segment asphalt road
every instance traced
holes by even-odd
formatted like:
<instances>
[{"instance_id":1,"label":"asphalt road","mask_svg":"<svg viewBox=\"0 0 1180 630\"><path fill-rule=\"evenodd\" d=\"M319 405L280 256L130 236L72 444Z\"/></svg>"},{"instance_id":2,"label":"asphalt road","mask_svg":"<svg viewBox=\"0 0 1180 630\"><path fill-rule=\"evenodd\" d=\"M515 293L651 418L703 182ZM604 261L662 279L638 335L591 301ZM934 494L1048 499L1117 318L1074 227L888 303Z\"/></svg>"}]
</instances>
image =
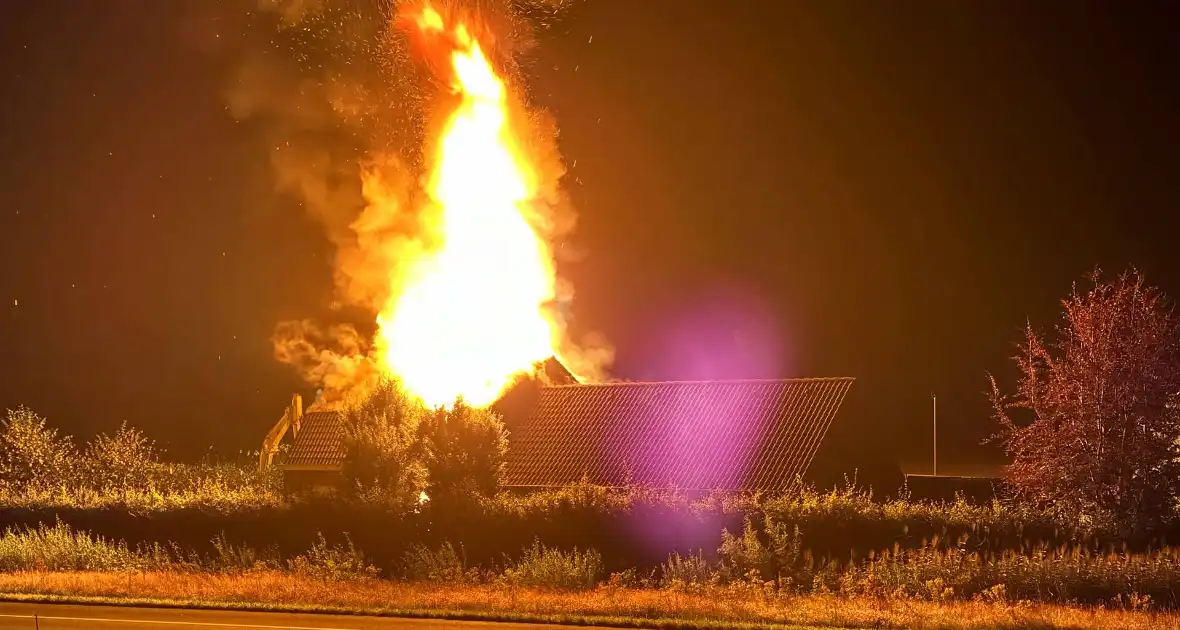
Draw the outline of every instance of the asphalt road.
<instances>
[{"instance_id":1,"label":"asphalt road","mask_svg":"<svg viewBox=\"0 0 1180 630\"><path fill-rule=\"evenodd\" d=\"M165 629L170 630L236 628L264 630L349 630L368 629L391 630L536 630L566 628L565 626L529 624L407 619L311 614L220 611L104 606L84 606L49 604L0 603L0 629L45 630L89 629L130 630Z\"/></svg>"}]
</instances>

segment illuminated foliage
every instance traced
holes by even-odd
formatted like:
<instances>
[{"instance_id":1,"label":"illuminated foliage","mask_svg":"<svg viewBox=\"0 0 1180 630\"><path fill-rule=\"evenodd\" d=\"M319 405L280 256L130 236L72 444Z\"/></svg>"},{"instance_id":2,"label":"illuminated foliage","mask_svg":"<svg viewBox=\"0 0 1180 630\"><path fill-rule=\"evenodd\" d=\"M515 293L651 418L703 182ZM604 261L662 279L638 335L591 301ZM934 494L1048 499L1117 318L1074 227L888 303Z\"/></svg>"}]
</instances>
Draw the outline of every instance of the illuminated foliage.
<instances>
[{"instance_id":1,"label":"illuminated foliage","mask_svg":"<svg viewBox=\"0 0 1180 630\"><path fill-rule=\"evenodd\" d=\"M992 402L1002 430L1000 436L1013 463L1008 468L1009 480L1020 497L1081 521L1109 521L1112 525L1142 530L1156 526L1171 517L1180 482L1176 443L1180 433L1180 419L1175 404L1180 388L1180 327L1164 295L1134 270L1104 282L1097 270L1091 277L1088 291L1076 287L1064 302L1064 319L1051 340L1029 327L1015 360L1021 373L1014 394L1004 395L992 378Z\"/></svg>"},{"instance_id":2,"label":"illuminated foliage","mask_svg":"<svg viewBox=\"0 0 1180 630\"><path fill-rule=\"evenodd\" d=\"M422 462L418 427L424 413L420 405L393 381L383 380L370 395L347 410L345 428L346 460L344 474L352 492L360 499L384 504L403 511L418 502L420 493L426 488L426 470Z\"/></svg>"},{"instance_id":3,"label":"illuminated foliage","mask_svg":"<svg viewBox=\"0 0 1180 630\"><path fill-rule=\"evenodd\" d=\"M7 417L0 425L0 488L10 491L51 490L71 481L76 452L68 436L60 436L57 430L48 426L45 419L25 407L7 412Z\"/></svg>"},{"instance_id":4,"label":"illuminated foliage","mask_svg":"<svg viewBox=\"0 0 1180 630\"><path fill-rule=\"evenodd\" d=\"M85 453L85 467L92 483L102 489L139 489L148 487L152 482L159 464L154 444L137 429L128 426L124 423L113 435L99 434L88 446Z\"/></svg>"},{"instance_id":5,"label":"illuminated foliage","mask_svg":"<svg viewBox=\"0 0 1180 630\"><path fill-rule=\"evenodd\" d=\"M508 446L506 433L502 421L494 412L468 406L460 400L449 410L439 409L426 416L421 426L429 479L428 495L434 500L441 498L479 495L490 496L499 489Z\"/></svg>"},{"instance_id":6,"label":"illuminated foliage","mask_svg":"<svg viewBox=\"0 0 1180 630\"><path fill-rule=\"evenodd\" d=\"M449 408L425 409L417 399L391 379L382 382L370 396L347 411L345 476L359 499L384 503L399 509L407 509L418 503L423 492L432 500L444 497L490 496L498 490L507 448L506 432L497 414L488 410L472 407L459 400Z\"/></svg>"}]
</instances>

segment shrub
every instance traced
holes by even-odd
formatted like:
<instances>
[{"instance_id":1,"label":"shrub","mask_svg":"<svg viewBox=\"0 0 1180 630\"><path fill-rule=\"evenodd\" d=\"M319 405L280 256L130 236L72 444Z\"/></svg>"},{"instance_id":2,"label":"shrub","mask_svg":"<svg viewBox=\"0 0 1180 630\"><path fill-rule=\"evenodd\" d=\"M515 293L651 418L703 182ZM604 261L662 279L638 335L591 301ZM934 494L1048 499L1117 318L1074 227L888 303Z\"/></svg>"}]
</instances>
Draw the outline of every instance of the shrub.
<instances>
[{"instance_id":1,"label":"shrub","mask_svg":"<svg viewBox=\"0 0 1180 630\"><path fill-rule=\"evenodd\" d=\"M602 577L603 568L601 555L595 550L564 552L558 549L547 547L536 541L531 548L526 548L521 558L504 571L504 578L511 584L527 587L569 590L582 590L594 588Z\"/></svg>"},{"instance_id":2,"label":"shrub","mask_svg":"<svg viewBox=\"0 0 1180 630\"><path fill-rule=\"evenodd\" d=\"M1009 480L1023 499L1054 510L1065 518L1107 519L1137 532L1152 529L1175 517L1175 498L1180 492L1180 412L1176 400L1180 387L1180 322L1163 294L1135 271L1104 282L1095 270L1090 290L1081 293L1077 287L1063 304L1065 313L1055 339L1047 339L1029 327L1015 360L1021 372L1014 395L1003 395L992 378L992 400L1006 450L1014 461L1008 468ZM1026 413L1024 418L1013 418L1013 411Z\"/></svg>"},{"instance_id":3,"label":"shrub","mask_svg":"<svg viewBox=\"0 0 1180 630\"><path fill-rule=\"evenodd\" d=\"M710 565L705 559L702 552L681 557L679 553L673 552L662 566L662 586L671 587L678 585L703 585L711 582L714 574Z\"/></svg>"},{"instance_id":4,"label":"shrub","mask_svg":"<svg viewBox=\"0 0 1180 630\"><path fill-rule=\"evenodd\" d=\"M218 461L208 458L197 464L160 462L154 444L139 431L124 424L113 435L99 434L79 455L68 437L63 437L42 418L26 408L8 411L8 417L0 422L0 501L6 507L80 508L118 506L135 511L172 509L200 505L226 510L273 506L282 502L281 473L277 470L259 471L255 458L240 457L234 461Z\"/></svg>"},{"instance_id":5,"label":"shrub","mask_svg":"<svg viewBox=\"0 0 1180 630\"><path fill-rule=\"evenodd\" d=\"M128 427L124 422L113 435L100 434L87 446L83 461L87 476L86 482L99 490L127 490L146 489L151 486L159 465L154 443L146 438L139 430Z\"/></svg>"},{"instance_id":6,"label":"shrub","mask_svg":"<svg viewBox=\"0 0 1180 630\"><path fill-rule=\"evenodd\" d=\"M721 558L720 573L723 578L733 581L746 580L757 581L760 576L772 576L777 573L773 551L762 542L751 519L747 516L740 536L735 536L726 529L722 530L722 540L719 552Z\"/></svg>"},{"instance_id":7,"label":"shrub","mask_svg":"<svg viewBox=\"0 0 1180 630\"><path fill-rule=\"evenodd\" d=\"M48 426L45 419L25 407L21 407L16 410L8 410L6 418L0 427L0 489L8 491L20 491L57 489L74 481L75 450L68 436L59 436L58 431Z\"/></svg>"},{"instance_id":8,"label":"shrub","mask_svg":"<svg viewBox=\"0 0 1180 630\"><path fill-rule=\"evenodd\" d=\"M380 382L371 394L347 409L345 430L346 454L345 476L358 499L384 504L402 512L419 504L424 494L433 501L493 495L499 488L507 447L506 433L499 417L493 412L468 406L460 399L449 409L439 408L429 412L394 381L386 379Z\"/></svg>"},{"instance_id":9,"label":"shrub","mask_svg":"<svg viewBox=\"0 0 1180 630\"><path fill-rule=\"evenodd\" d=\"M481 571L477 568L468 568L464 557L461 552L457 552L450 542L445 542L435 551L423 545L415 545L413 549L405 554L405 574L407 578L421 581L458 584L472 584L482 581Z\"/></svg>"},{"instance_id":10,"label":"shrub","mask_svg":"<svg viewBox=\"0 0 1180 630\"><path fill-rule=\"evenodd\" d=\"M418 437L419 425L424 414L422 407L393 381L383 379L369 396L349 406L346 411L345 434L346 458L344 474L355 497L363 501L378 503L399 510L407 510L418 503L421 493L426 489L427 471L422 462L420 441Z\"/></svg>"},{"instance_id":11,"label":"shrub","mask_svg":"<svg viewBox=\"0 0 1180 630\"><path fill-rule=\"evenodd\" d=\"M351 538L345 533L346 545L329 545L321 532L316 542L308 551L293 558L289 563L291 570L296 573L320 579L351 580L377 577L378 571L353 544Z\"/></svg>"},{"instance_id":12,"label":"shrub","mask_svg":"<svg viewBox=\"0 0 1180 630\"><path fill-rule=\"evenodd\" d=\"M508 444L504 426L499 416L489 410L469 407L459 399L450 410L438 409L426 415L420 425L428 480L427 494L433 502L440 499L493 495L500 487Z\"/></svg>"},{"instance_id":13,"label":"shrub","mask_svg":"<svg viewBox=\"0 0 1180 630\"><path fill-rule=\"evenodd\" d=\"M230 543L222 533L212 540L213 552L202 564L204 569L217 572L248 571L266 569L276 569L280 567L278 550L273 547L261 552L248 545Z\"/></svg>"},{"instance_id":14,"label":"shrub","mask_svg":"<svg viewBox=\"0 0 1180 630\"><path fill-rule=\"evenodd\" d=\"M259 470L256 457L243 457L235 461L223 461L206 459L198 463L171 463L161 464L157 467L153 485L158 492L168 495L201 495L222 494L278 498L281 490L281 470L274 468L263 471Z\"/></svg>"}]
</instances>

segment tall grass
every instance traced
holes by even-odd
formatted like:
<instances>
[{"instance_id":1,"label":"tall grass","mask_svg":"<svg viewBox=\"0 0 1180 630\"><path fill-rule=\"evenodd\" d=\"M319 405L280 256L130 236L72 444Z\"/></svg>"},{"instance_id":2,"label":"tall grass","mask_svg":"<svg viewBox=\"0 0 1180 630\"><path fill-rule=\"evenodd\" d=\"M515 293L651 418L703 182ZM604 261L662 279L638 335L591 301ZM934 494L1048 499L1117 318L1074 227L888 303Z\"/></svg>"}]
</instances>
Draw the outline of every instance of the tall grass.
<instances>
[{"instance_id":1,"label":"tall grass","mask_svg":"<svg viewBox=\"0 0 1180 630\"><path fill-rule=\"evenodd\" d=\"M151 554L129 549L124 542L111 541L83 532L75 532L68 526L59 523L56 527L44 526L35 529L7 530L0 538L0 572L39 570L50 571L114 571L168 568L172 562L166 553L163 562Z\"/></svg>"},{"instance_id":2,"label":"tall grass","mask_svg":"<svg viewBox=\"0 0 1180 630\"><path fill-rule=\"evenodd\" d=\"M60 518L112 536L132 536L126 526L136 526L135 540L146 542L170 540L135 524L135 519L167 517L182 525L185 544L199 545L227 529L264 546L264 532L280 528L285 549L309 543L317 528L334 535L349 530L363 547L385 555L377 562L389 568L417 542L434 547L447 540L464 547L467 558L486 563L539 537L543 543L565 549L594 547L601 551L606 571L657 568L671 551L683 555L703 550L710 560L716 560L723 527L743 536L743 521L749 521L753 536L768 545L790 545L789 537L801 535L803 549L819 561L847 562L884 549L959 548L986 555L1025 550L1037 545L1086 549L1091 554L1125 550L1143 552L1164 546L1168 538L1125 540L1100 529L1069 526L1032 511L998 501L981 506L962 501L944 503L898 499L878 500L864 492L848 489L821 492L806 488L782 496L716 495L701 497L649 489L612 489L585 484L528 494L502 493L494 497L427 505L412 513L391 512L388 507L345 499L308 502L281 494L277 476L261 474L243 464L166 465L147 487L108 489L73 486L0 490L1 523L34 526Z\"/></svg>"},{"instance_id":3,"label":"tall grass","mask_svg":"<svg viewBox=\"0 0 1180 630\"><path fill-rule=\"evenodd\" d=\"M350 537L345 536L346 545L329 545L321 532L314 545L306 552L295 556L289 563L290 569L299 575L329 580L345 580L375 578L379 572L377 568L370 564L364 553L355 547Z\"/></svg>"},{"instance_id":4,"label":"tall grass","mask_svg":"<svg viewBox=\"0 0 1180 630\"><path fill-rule=\"evenodd\" d=\"M676 628L771 627L911 628L933 630L1157 630L1180 627L1180 614L1148 610L1130 600L1100 609L1016 602L895 601L827 595L751 597L749 587L717 587L695 592L639 589L610 585L588 590L525 589L500 585L464 585L382 580L326 581L284 572L262 571L248 575L151 572L126 576L114 573L0 573L0 598L30 600L39 598L74 599L115 603L131 600L141 604L210 606L240 609L386 614L585 625Z\"/></svg>"},{"instance_id":5,"label":"tall grass","mask_svg":"<svg viewBox=\"0 0 1180 630\"><path fill-rule=\"evenodd\" d=\"M477 584L487 581L487 574L478 567L469 567L461 546L458 551L450 542L445 542L435 550L423 545L415 545L403 558L405 577L412 580L435 583L464 584Z\"/></svg>"},{"instance_id":6,"label":"tall grass","mask_svg":"<svg viewBox=\"0 0 1180 630\"><path fill-rule=\"evenodd\" d=\"M762 531L770 522L803 532L813 553L825 558L852 559L869 549L918 548L932 540L958 540L967 535L972 551L994 553L1026 547L1030 541L1088 546L1094 549L1120 548L1125 541L1135 551L1160 546L1167 537L1176 538L1180 530L1155 532L1155 539L1121 540L1115 527L1093 522L1068 522L1025 507L1000 501L978 506L965 501L939 502L910 500L903 489L898 498L881 500L851 486L822 492L804 486L777 496L717 493L701 496L677 491L639 488L612 489L581 482L565 488L520 494L511 493L455 492L451 499L418 506L418 492L411 492L413 501L366 503L364 494L346 494L352 512L378 514L426 524L425 529L462 528L522 533L525 541L505 538L503 547L515 548L545 531L592 535L610 525L626 527L652 519L671 522L686 530L697 524L734 527L747 517ZM111 435L100 435L81 449L48 425L45 419L22 407L0 421L0 507L57 512L64 510L126 510L137 514L195 509L244 514L293 504L283 493L278 471L259 472L253 457L190 464L163 462L161 452L137 430L124 426ZM686 552L704 542L693 538L691 547L661 550L657 558L632 562L654 567L665 550ZM567 540L562 544L598 545L613 566L613 555L599 541ZM478 485L486 491L494 485L486 479ZM464 485L452 479L450 486Z\"/></svg>"},{"instance_id":7,"label":"tall grass","mask_svg":"<svg viewBox=\"0 0 1180 630\"><path fill-rule=\"evenodd\" d=\"M664 584L743 584L783 594L837 594L850 597L866 596L883 599L918 599L930 601L1030 601L1060 603L1114 603L1130 601L1173 609L1180 607L1180 548L1165 548L1144 553L1095 552L1084 546L1049 547L1042 544L1020 551L981 554L962 545L943 546L937 539L918 549L893 548L881 551L871 551L854 560L817 559L804 548L797 531L787 540L780 528L765 545L749 527L741 536L725 535L718 563L709 566L700 560L686 565L683 559L671 555L664 569ZM696 579L684 579L689 568Z\"/></svg>"},{"instance_id":8,"label":"tall grass","mask_svg":"<svg viewBox=\"0 0 1180 630\"><path fill-rule=\"evenodd\" d=\"M1172 609L1180 605L1180 549L1169 548L1142 554L1118 553L1093 553L1087 548L1039 548L1023 553L1009 551L994 555L986 555L959 549L944 550L928 547L923 549L883 553L842 572L839 577L825 576L824 587L831 590L882 597L902 593L907 596L935 600L947 598L1055 602L1099 602L1138 601L1142 605L1153 603Z\"/></svg>"},{"instance_id":9,"label":"tall grass","mask_svg":"<svg viewBox=\"0 0 1180 630\"><path fill-rule=\"evenodd\" d=\"M561 550L544 546L538 541L525 550L519 559L504 570L504 579L510 584L535 588L550 588L570 590L590 589L596 587L603 576L603 567L601 555L595 550L565 552Z\"/></svg>"},{"instance_id":10,"label":"tall grass","mask_svg":"<svg viewBox=\"0 0 1180 630\"><path fill-rule=\"evenodd\" d=\"M699 588L770 583L775 592L830 592L879 596L900 592L907 597L996 597L1097 601L1120 597L1147 597L1161 605L1175 606L1176 558L1163 537L1122 541L1112 528L1091 522L1066 522L1015 504L915 501L905 494L882 500L851 486L824 492L802 486L777 496L717 493L704 495L636 487L615 489L585 483L526 494L465 492L409 510L391 510L388 502L366 503L363 496L348 495L334 503L311 503L283 496L278 472L259 472L253 458L185 464L163 462L154 446L136 430L125 427L78 450L31 411L9 413L0 432L0 503L4 523L21 525L0 537L0 570L285 570L320 579L371 578L379 572L441 583L487 583L495 580L527 587L586 589L603 582ZM184 544L201 547L180 551L167 536L179 535L141 526L170 520L184 529ZM134 547L70 529L69 523L142 543ZM318 531L355 533L358 544L329 545ZM221 533L226 530L259 546L229 543ZM493 566L506 550L524 551ZM260 548L281 540L284 548Z\"/></svg>"},{"instance_id":11,"label":"tall grass","mask_svg":"<svg viewBox=\"0 0 1180 630\"><path fill-rule=\"evenodd\" d=\"M111 435L101 434L79 449L69 436L62 436L40 416L25 408L10 411L0 421L0 505L7 507L93 508L122 507L142 511L195 507L208 507L224 510L276 505L282 502L280 477L276 471L260 472L253 457L241 456L232 461L208 460L195 464L165 462L161 458L163 453L138 430L124 425Z\"/></svg>"},{"instance_id":12,"label":"tall grass","mask_svg":"<svg viewBox=\"0 0 1180 630\"><path fill-rule=\"evenodd\" d=\"M130 547L124 541L112 540L75 530L68 525L59 522L52 526L44 525L34 528L9 528L0 535L0 572L41 571L87 571L92 572L153 571L225 573L285 569L304 576L322 579L342 580L377 577L377 571L345 536L345 544L330 545L322 535L307 551L284 561L274 548L260 551L245 545L233 544L220 535L212 541L213 552L205 554L192 550L185 550L174 544L158 544Z\"/></svg>"},{"instance_id":13,"label":"tall grass","mask_svg":"<svg viewBox=\"0 0 1180 630\"><path fill-rule=\"evenodd\" d=\"M639 580L623 575L604 575L601 557L595 550L565 552L536 542L505 562L501 569L470 567L449 543L435 550L419 548L404 559L405 574L411 581L463 587L481 585L566 591L585 591L603 587L643 588L729 597L739 594L756 599L808 596L868 597L884 601L896 601L1093 604L1141 609L1179 609L1180 600L1180 549L1169 548L1143 554L1122 553L1094 554L1083 548L1037 549L991 556L957 549L888 550L849 563L819 562L803 553L793 557L794 564L780 563L776 573L763 573L749 562L758 557L743 536L735 536L715 564L701 554L668 557L659 580ZM376 579L380 574L366 555L345 538L345 544L331 544L322 536L306 551L284 560L273 550L259 551L220 539L213 542L216 552L204 555L169 545L130 547L125 544L60 525L8 530L0 536L0 574L25 572L76 573L147 572L225 574L284 572L310 579L341 584ZM773 555L782 551L763 546L760 551Z\"/></svg>"},{"instance_id":14,"label":"tall grass","mask_svg":"<svg viewBox=\"0 0 1180 630\"><path fill-rule=\"evenodd\" d=\"M582 590L594 588L603 580L604 573L601 555L596 550L577 551L564 551L535 541L532 546L526 547L516 559L505 557L502 569L469 566L461 550L457 552L449 541L434 550L420 544L404 556L405 576L415 581L461 585L488 584L496 583L516 587L568 590Z\"/></svg>"}]
</instances>

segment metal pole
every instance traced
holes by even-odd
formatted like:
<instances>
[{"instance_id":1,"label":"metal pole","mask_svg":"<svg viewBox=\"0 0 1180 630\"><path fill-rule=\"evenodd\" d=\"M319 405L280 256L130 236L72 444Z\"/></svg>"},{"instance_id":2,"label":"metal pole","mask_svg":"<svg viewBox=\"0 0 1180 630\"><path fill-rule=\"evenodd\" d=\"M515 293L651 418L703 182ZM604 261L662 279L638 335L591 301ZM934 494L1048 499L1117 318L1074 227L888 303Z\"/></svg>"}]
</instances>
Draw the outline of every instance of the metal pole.
<instances>
[{"instance_id":1,"label":"metal pole","mask_svg":"<svg viewBox=\"0 0 1180 630\"><path fill-rule=\"evenodd\" d=\"M936 394L932 393L933 431L933 475L937 477L937 401Z\"/></svg>"}]
</instances>

